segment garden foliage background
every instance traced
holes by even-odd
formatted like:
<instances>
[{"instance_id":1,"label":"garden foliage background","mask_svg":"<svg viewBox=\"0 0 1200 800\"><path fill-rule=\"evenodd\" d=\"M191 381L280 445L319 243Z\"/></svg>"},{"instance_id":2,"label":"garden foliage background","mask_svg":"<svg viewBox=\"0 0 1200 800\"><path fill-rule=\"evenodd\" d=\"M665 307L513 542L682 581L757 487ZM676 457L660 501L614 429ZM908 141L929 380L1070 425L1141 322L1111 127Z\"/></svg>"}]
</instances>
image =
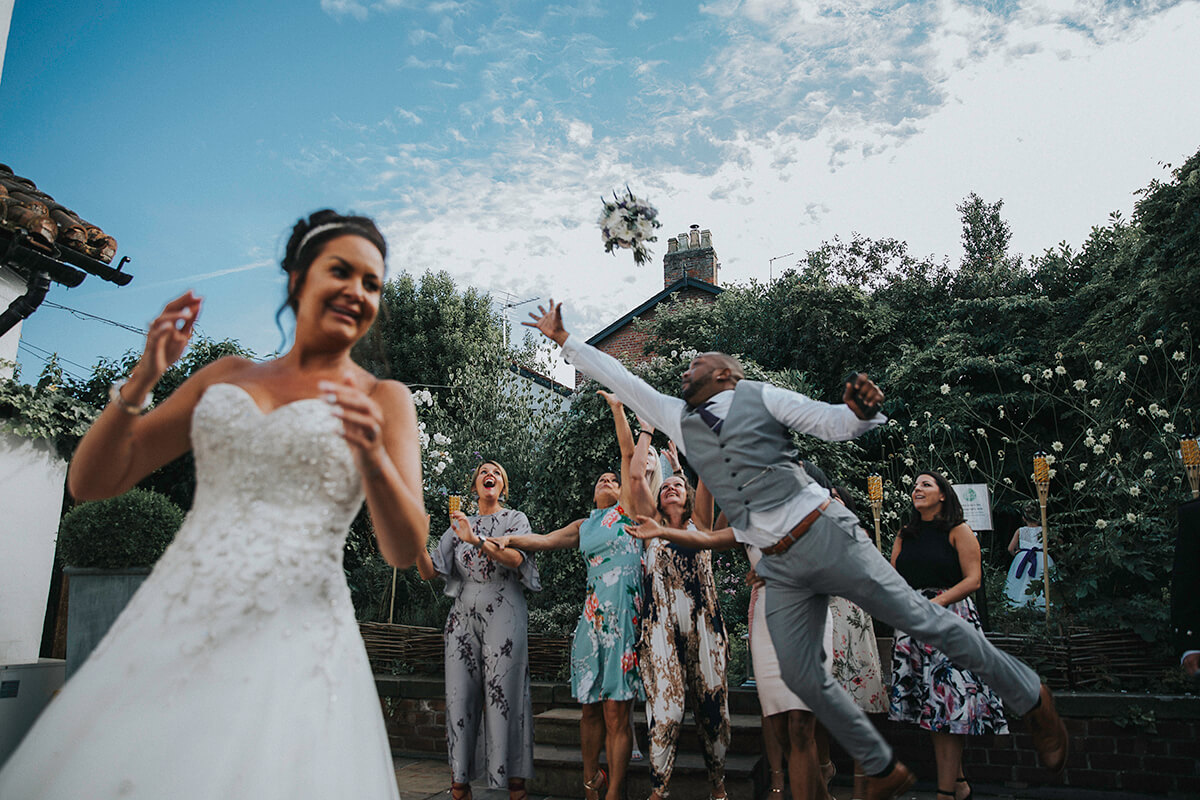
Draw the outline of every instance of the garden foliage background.
<instances>
[{"instance_id":1,"label":"garden foliage background","mask_svg":"<svg viewBox=\"0 0 1200 800\"><path fill-rule=\"evenodd\" d=\"M663 308L647 326L654 358L637 370L653 385L672 394L692 352L718 349L741 356L749 374L837 403L843 375L865 369L886 390L889 424L854 442L835 444L797 438L800 452L858 495L867 526L866 475L884 474L884 552L908 509L907 487L918 470L938 469L955 482L987 482L992 488L997 532L982 533L992 628L1045 630L1042 616L1005 610L1000 599L1017 504L1033 497L1032 456L1041 449L1051 456L1050 549L1060 568L1051 588L1055 624L1136 630L1153 650L1165 653L1175 507L1188 496L1178 453L1178 436L1197 429L1195 320L1200 303L1200 157L1199 153L1141 190L1131 219L1115 213L1076 250L1065 244L1033 257L1011 253L1002 204L970 195L960 205L964 254L960 262L911 254L903 241L852 236L824 243L771 283L728 286L713 304L682 302ZM486 293L456 287L446 273L429 273L418 279L403 273L385 286L386 313L354 355L373 372L407 382L414 389L422 430L427 505L436 535L446 527L445 496L465 492L469 474L482 458L502 462L510 477L510 504L528 514L535 531L549 531L588 513L595 476L618 462L611 416L590 382L582 384L566 413L511 375L513 362L539 370L541 344L527 336L517 347L503 345L502 320ZM50 363L33 389L10 381L0 388L0 416L12 430L43 431L68 445L106 397L107 386L137 359L132 355L99 364L89 382L72 382ZM586 568L575 552L540 555L544 591L530 598L532 631L569 635L578 615ZM346 547L345 569L360 619L387 620L393 571L378 557L365 513L356 520ZM439 589L408 570L397 575L395 622L441 627L449 604ZM734 643L733 671L742 667L747 598L741 552L718 555L722 601ZM155 391L160 399L197 368L226 353L243 352L236 342L200 341ZM189 507L192 482L189 457L149 477L142 485Z\"/></svg>"}]
</instances>

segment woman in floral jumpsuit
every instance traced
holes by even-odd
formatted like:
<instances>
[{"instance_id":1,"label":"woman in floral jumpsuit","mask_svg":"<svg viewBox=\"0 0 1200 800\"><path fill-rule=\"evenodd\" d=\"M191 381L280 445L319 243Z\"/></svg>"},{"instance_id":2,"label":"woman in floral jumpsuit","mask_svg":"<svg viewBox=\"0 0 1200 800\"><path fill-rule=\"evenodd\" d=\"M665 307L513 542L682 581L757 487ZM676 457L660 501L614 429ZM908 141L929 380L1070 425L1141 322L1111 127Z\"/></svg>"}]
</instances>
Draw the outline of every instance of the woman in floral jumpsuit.
<instances>
[{"instance_id":1,"label":"woman in floral jumpsuit","mask_svg":"<svg viewBox=\"0 0 1200 800\"><path fill-rule=\"evenodd\" d=\"M425 580L438 576L445 578L445 593L455 599L445 624L445 668L447 744L452 776L452 800L467 800L471 797L470 780L485 777L492 788L508 788L511 800L525 800L525 779L533 774L533 726L527 636L528 613L524 592L541 590L535 563L517 551L500 549L492 539L506 535L529 533L529 523L524 513L501 505L508 492L508 476L500 464L484 461L473 473L471 484L479 513L469 517L459 511L451 512L452 526L442 536L436 551L419 557L416 565Z\"/></svg>"}]
</instances>

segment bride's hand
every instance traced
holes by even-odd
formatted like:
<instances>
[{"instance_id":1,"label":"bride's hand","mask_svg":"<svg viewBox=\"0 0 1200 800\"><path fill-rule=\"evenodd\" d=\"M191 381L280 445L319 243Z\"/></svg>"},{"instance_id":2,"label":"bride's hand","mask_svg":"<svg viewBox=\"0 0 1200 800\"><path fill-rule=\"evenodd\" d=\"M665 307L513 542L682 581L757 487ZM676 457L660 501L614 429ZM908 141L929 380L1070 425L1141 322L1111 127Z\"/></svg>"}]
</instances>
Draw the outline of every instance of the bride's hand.
<instances>
[{"instance_id":1,"label":"bride's hand","mask_svg":"<svg viewBox=\"0 0 1200 800\"><path fill-rule=\"evenodd\" d=\"M358 388L348 373L341 383L326 381L319 382L318 389L325 394L325 399L334 406L334 412L343 422L343 437L350 446L360 471L365 477L373 477L381 471L388 456L383 440L384 416L380 405Z\"/></svg>"},{"instance_id":2,"label":"bride's hand","mask_svg":"<svg viewBox=\"0 0 1200 800\"><path fill-rule=\"evenodd\" d=\"M169 367L179 359L189 343L203 300L190 290L183 295L169 302L150 325L143 354L134 373L139 382L144 383L146 392L153 387Z\"/></svg>"}]
</instances>

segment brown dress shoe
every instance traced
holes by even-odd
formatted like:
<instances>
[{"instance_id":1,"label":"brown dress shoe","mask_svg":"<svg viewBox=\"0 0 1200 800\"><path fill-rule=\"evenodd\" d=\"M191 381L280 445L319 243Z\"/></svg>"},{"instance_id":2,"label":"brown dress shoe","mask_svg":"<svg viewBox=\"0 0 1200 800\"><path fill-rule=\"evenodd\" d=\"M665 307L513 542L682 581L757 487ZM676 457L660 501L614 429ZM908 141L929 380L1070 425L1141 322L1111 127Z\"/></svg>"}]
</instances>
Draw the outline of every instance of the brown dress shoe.
<instances>
[{"instance_id":1,"label":"brown dress shoe","mask_svg":"<svg viewBox=\"0 0 1200 800\"><path fill-rule=\"evenodd\" d=\"M1061 773L1065 767L1068 754L1068 736L1065 725L1056 710L1052 693L1043 683L1040 690L1039 704L1026 715L1027 724L1033 740L1033 744L1043 766L1055 773Z\"/></svg>"},{"instance_id":2,"label":"brown dress shoe","mask_svg":"<svg viewBox=\"0 0 1200 800\"><path fill-rule=\"evenodd\" d=\"M886 775L879 777L871 777L867 778L866 800L892 800L908 790L915 784L916 778L904 764L897 762L892 770Z\"/></svg>"}]
</instances>

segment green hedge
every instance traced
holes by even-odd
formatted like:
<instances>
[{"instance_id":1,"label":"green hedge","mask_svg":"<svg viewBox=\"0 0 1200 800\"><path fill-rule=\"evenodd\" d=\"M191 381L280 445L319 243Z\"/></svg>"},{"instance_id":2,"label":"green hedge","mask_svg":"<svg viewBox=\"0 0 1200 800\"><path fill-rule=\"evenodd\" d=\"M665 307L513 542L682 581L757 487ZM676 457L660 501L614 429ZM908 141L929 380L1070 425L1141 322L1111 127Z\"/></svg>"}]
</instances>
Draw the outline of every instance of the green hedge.
<instances>
[{"instance_id":1,"label":"green hedge","mask_svg":"<svg viewBox=\"0 0 1200 800\"><path fill-rule=\"evenodd\" d=\"M65 516L60 527L58 547L60 556L67 566L110 569L152 566L170 543L183 521L184 513L176 504L162 494L135 487L125 494L110 499L80 504Z\"/></svg>"}]
</instances>

